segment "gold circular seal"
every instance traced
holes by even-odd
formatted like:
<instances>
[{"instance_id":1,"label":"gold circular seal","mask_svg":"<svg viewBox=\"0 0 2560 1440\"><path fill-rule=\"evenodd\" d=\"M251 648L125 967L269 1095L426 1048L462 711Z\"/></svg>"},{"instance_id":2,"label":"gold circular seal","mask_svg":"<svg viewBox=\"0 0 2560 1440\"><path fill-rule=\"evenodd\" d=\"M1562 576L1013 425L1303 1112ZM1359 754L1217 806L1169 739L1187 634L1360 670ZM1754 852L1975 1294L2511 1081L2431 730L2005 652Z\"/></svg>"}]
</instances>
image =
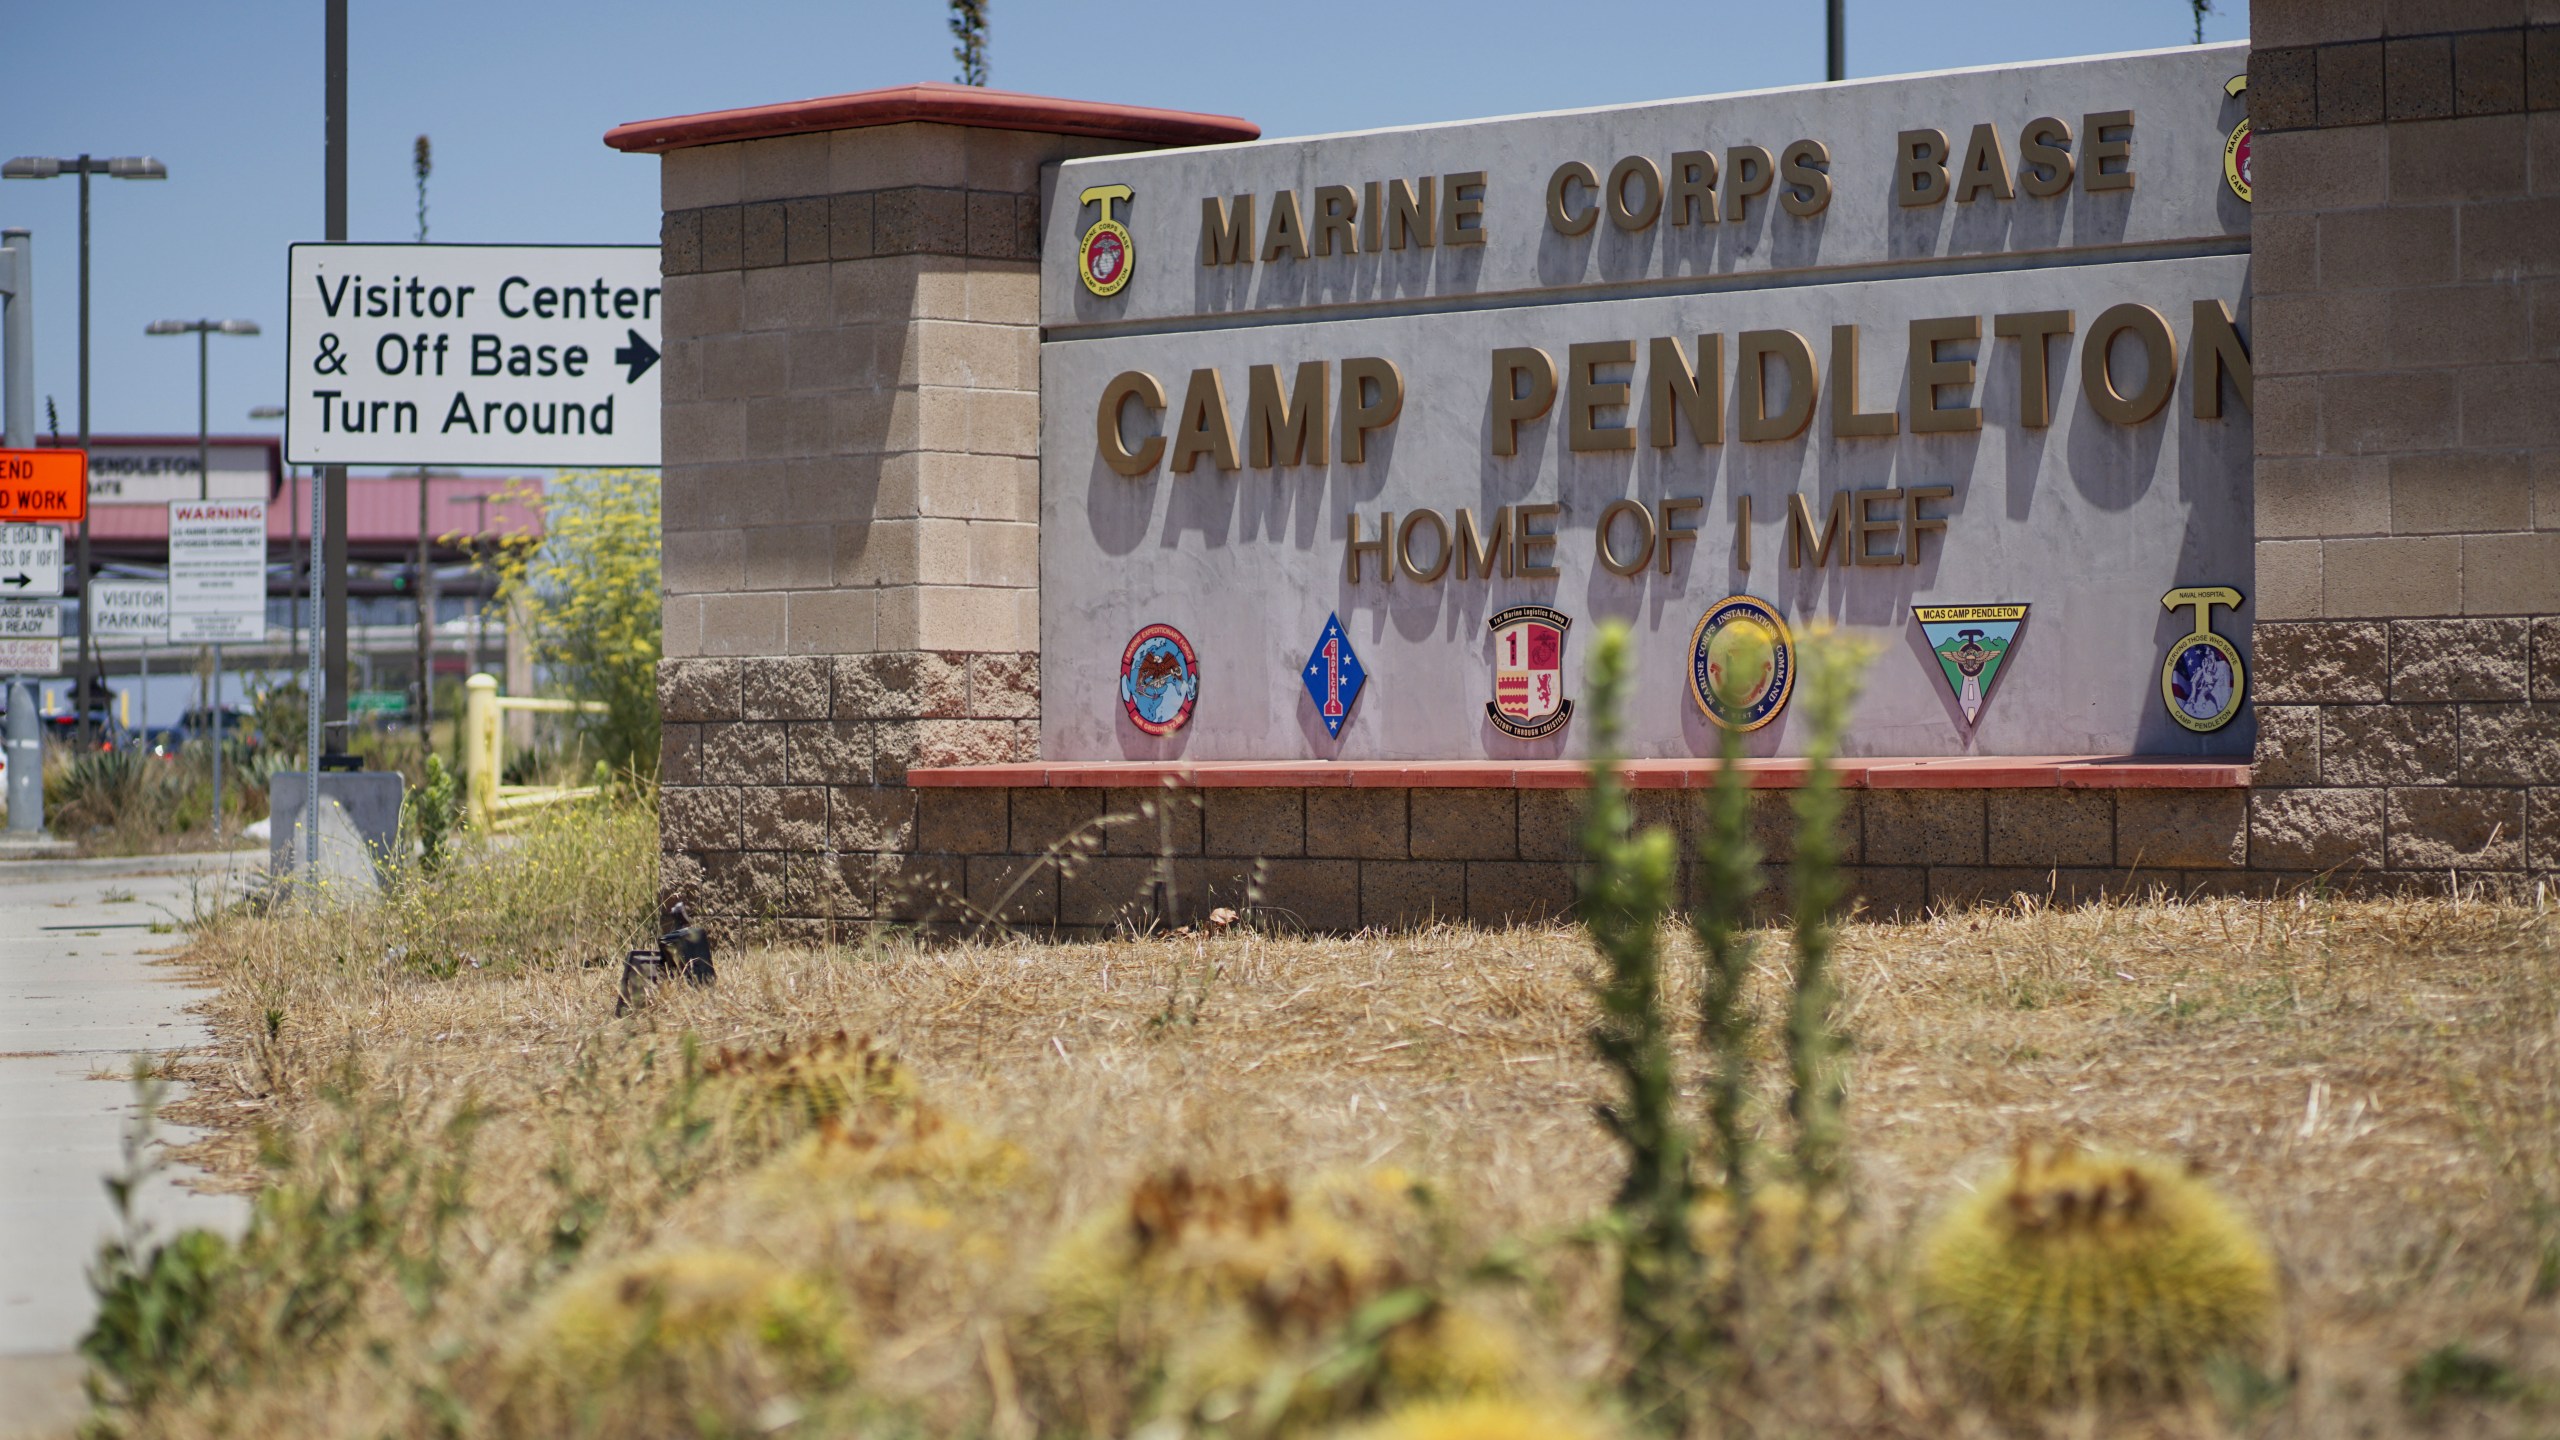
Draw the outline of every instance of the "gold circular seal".
<instances>
[{"instance_id":1,"label":"gold circular seal","mask_svg":"<svg viewBox=\"0 0 2560 1440\"><path fill-rule=\"evenodd\" d=\"M1084 233L1079 250L1079 275L1087 291L1099 297L1113 296L1127 285L1134 270L1134 243L1130 232L1116 220L1106 218L1098 221Z\"/></svg>"},{"instance_id":2,"label":"gold circular seal","mask_svg":"<svg viewBox=\"0 0 2560 1440\"><path fill-rule=\"evenodd\" d=\"M2211 732L2223 728L2239 715L2246 688L2246 669L2240 653L2226 638L2207 629L2178 637L2161 669L2161 692L2167 710L2177 723L2194 732Z\"/></svg>"},{"instance_id":3,"label":"gold circular seal","mask_svg":"<svg viewBox=\"0 0 2560 1440\"><path fill-rule=\"evenodd\" d=\"M2229 134L2226 144L2223 165L2226 182L2234 194L2246 204L2252 201L2251 163L2252 131L2251 122L2244 117Z\"/></svg>"},{"instance_id":4,"label":"gold circular seal","mask_svg":"<svg viewBox=\"0 0 2560 1440\"><path fill-rule=\"evenodd\" d=\"M1750 595L1731 595L1709 607L1693 629L1690 683L1691 698L1710 721L1724 728L1748 732L1770 724L1786 704L1793 687L1795 656L1792 634L1776 608Z\"/></svg>"}]
</instances>

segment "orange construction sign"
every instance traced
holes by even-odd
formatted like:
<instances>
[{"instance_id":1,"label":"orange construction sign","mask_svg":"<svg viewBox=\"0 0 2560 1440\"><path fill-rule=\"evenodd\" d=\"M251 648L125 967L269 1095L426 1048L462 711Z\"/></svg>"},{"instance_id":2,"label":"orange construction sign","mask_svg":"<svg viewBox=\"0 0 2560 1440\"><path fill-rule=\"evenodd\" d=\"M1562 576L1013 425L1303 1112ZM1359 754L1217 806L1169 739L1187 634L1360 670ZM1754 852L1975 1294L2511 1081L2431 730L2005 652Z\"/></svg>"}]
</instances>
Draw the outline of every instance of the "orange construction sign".
<instances>
[{"instance_id":1,"label":"orange construction sign","mask_svg":"<svg viewBox=\"0 0 2560 1440\"><path fill-rule=\"evenodd\" d=\"M0 522L75 523L85 518L87 507L87 452L77 449L0 449Z\"/></svg>"}]
</instances>

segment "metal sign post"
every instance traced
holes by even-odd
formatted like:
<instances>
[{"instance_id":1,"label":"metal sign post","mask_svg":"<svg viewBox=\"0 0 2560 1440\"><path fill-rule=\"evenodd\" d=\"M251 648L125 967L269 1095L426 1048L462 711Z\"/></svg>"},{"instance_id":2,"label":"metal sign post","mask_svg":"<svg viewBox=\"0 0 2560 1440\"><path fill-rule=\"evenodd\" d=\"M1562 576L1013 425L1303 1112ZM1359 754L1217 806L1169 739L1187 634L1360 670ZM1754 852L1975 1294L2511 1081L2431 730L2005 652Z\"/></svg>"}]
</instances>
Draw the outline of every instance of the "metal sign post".
<instances>
[{"instance_id":1,"label":"metal sign post","mask_svg":"<svg viewBox=\"0 0 2560 1440\"><path fill-rule=\"evenodd\" d=\"M224 831L223 778L226 723L222 700L222 644L226 641L258 641L265 632L266 588L266 509L264 501L178 501L170 503L170 638L175 644L210 644L214 665L209 706L213 730L211 755L215 833L218 840Z\"/></svg>"}]
</instances>

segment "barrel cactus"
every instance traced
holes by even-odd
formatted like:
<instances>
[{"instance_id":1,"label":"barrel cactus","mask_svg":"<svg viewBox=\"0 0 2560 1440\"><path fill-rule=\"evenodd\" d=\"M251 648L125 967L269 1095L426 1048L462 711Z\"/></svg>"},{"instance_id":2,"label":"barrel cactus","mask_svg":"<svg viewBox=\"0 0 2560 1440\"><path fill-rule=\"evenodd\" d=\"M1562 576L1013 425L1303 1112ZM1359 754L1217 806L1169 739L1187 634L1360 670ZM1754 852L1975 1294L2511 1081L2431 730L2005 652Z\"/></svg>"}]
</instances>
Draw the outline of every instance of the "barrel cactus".
<instances>
[{"instance_id":1,"label":"barrel cactus","mask_svg":"<svg viewBox=\"0 0 2560 1440\"><path fill-rule=\"evenodd\" d=\"M2276 1269L2263 1245L2237 1210L2183 1165L2155 1158L2065 1146L2021 1148L2005 1174L1952 1204L1926 1235L1918 1261L1921 1296L1953 1345L1953 1359L2004 1396L2030 1401L2175 1391L2209 1358L2264 1341L2278 1304Z\"/></svg>"}]
</instances>

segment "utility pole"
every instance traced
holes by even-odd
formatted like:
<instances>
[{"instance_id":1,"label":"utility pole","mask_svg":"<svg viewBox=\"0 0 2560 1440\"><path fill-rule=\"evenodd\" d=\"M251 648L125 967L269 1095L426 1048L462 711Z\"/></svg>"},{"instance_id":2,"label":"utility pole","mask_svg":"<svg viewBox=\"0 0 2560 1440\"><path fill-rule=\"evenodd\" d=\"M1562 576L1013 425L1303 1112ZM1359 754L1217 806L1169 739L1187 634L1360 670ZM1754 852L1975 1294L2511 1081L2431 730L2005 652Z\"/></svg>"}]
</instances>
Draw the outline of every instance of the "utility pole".
<instances>
[{"instance_id":1,"label":"utility pole","mask_svg":"<svg viewBox=\"0 0 2560 1440\"><path fill-rule=\"evenodd\" d=\"M1845 0L1827 0L1827 52L1826 81L1837 82L1846 78L1845 50Z\"/></svg>"},{"instance_id":2,"label":"utility pole","mask_svg":"<svg viewBox=\"0 0 2560 1440\"><path fill-rule=\"evenodd\" d=\"M9 448L31 448L33 435L33 338L31 233L23 228L0 231L0 303L5 303L5 319L0 321L0 399L0 434ZM42 741L36 714L38 703L35 685L25 676L12 677L6 721L9 831L22 836L40 834L43 828Z\"/></svg>"},{"instance_id":3,"label":"utility pole","mask_svg":"<svg viewBox=\"0 0 2560 1440\"><path fill-rule=\"evenodd\" d=\"M419 607L418 642L418 691L417 722L423 752L432 753L434 634L438 605L437 588L433 569L429 469L422 464L418 473L418 533L415 596ZM417 192L417 243L424 244L427 239L427 183L432 167L430 139L421 133L415 141L414 164Z\"/></svg>"},{"instance_id":4,"label":"utility pole","mask_svg":"<svg viewBox=\"0 0 2560 1440\"><path fill-rule=\"evenodd\" d=\"M325 632L323 724L342 729L348 717L347 562L347 473L344 465L322 467L320 485L316 488L325 527L321 540ZM347 239L348 63L348 0L325 0L325 38L325 239L341 243ZM319 747L314 747L315 774ZM316 804L316 781L311 800Z\"/></svg>"}]
</instances>

